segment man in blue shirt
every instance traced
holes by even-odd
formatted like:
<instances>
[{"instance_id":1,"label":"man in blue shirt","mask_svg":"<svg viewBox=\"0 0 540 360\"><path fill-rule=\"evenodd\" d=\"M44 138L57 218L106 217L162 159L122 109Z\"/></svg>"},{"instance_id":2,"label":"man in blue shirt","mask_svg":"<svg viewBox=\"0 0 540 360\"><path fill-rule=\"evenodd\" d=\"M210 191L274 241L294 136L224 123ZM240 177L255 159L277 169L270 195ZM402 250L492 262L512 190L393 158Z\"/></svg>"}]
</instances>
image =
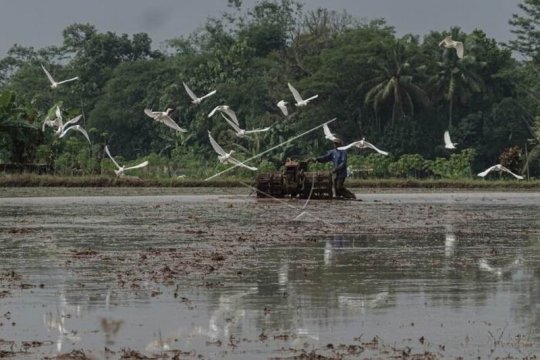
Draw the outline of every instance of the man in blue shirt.
<instances>
[{"instance_id":1,"label":"man in blue shirt","mask_svg":"<svg viewBox=\"0 0 540 360\"><path fill-rule=\"evenodd\" d=\"M340 150L337 148L344 145L340 139L336 138L333 142L335 148L331 150L328 153L317 158L312 160L322 163L327 162L332 162L334 166L332 172L334 175L334 188L336 198L342 197L348 199L356 199L355 195L344 187L344 182L347 176L347 152L344 150Z\"/></svg>"}]
</instances>

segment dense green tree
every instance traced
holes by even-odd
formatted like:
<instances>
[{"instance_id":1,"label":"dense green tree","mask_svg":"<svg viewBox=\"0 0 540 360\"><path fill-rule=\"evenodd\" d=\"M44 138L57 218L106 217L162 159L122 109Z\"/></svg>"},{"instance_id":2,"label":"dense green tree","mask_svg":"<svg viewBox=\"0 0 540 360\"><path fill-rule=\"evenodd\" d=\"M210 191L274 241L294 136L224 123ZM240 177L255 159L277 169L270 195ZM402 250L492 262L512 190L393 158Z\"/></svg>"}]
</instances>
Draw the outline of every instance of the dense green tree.
<instances>
[{"instance_id":1,"label":"dense green tree","mask_svg":"<svg viewBox=\"0 0 540 360\"><path fill-rule=\"evenodd\" d=\"M509 22L512 27L511 32L516 35L516 39L510 41L509 45L514 51L518 52L528 58L533 59L537 62L540 61L540 0L523 0L518 6L522 12L522 14L513 14Z\"/></svg>"},{"instance_id":2,"label":"dense green tree","mask_svg":"<svg viewBox=\"0 0 540 360\"><path fill-rule=\"evenodd\" d=\"M382 44L383 48L382 51L384 55L380 58L374 59L370 64L374 69L374 77L361 84L361 86L367 89L364 101L366 105L371 104L378 120L383 108L391 107L391 125L394 125L397 119L407 114L414 116L415 104L420 104L424 106L429 106L429 100L427 94L416 82L423 68L414 63L414 56L415 52L413 47L417 46L413 38L407 36L401 39L392 40L391 42ZM381 122L378 122L378 127L381 128Z\"/></svg>"}]
</instances>

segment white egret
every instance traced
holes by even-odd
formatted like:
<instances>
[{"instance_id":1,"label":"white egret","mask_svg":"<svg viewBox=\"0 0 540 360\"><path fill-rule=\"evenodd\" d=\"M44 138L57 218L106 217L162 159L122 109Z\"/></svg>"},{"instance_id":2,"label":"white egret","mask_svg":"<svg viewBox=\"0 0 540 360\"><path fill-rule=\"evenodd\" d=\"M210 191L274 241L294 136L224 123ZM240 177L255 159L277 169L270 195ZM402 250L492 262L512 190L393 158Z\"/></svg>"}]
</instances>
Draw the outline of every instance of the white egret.
<instances>
[{"instance_id":1,"label":"white egret","mask_svg":"<svg viewBox=\"0 0 540 360\"><path fill-rule=\"evenodd\" d=\"M221 105L216 107L210 112L208 116L209 118L211 117L218 111L225 114L238 126L239 126L239 122L237 118L236 113L227 105Z\"/></svg>"},{"instance_id":2,"label":"white egret","mask_svg":"<svg viewBox=\"0 0 540 360\"><path fill-rule=\"evenodd\" d=\"M241 137L245 136L246 135L252 134L260 132L264 132L268 131L272 127L268 127L259 129L248 130L242 129L232 120L222 113L221 114L222 116L236 132L236 136Z\"/></svg>"},{"instance_id":3,"label":"white egret","mask_svg":"<svg viewBox=\"0 0 540 360\"><path fill-rule=\"evenodd\" d=\"M331 132L327 124L323 124L323 129L325 136L325 138L332 141L332 142L341 140L335 135L335 134Z\"/></svg>"},{"instance_id":4,"label":"white egret","mask_svg":"<svg viewBox=\"0 0 540 360\"><path fill-rule=\"evenodd\" d=\"M221 163L229 163L235 165L241 166L253 171L257 171L257 168L253 167L251 167L242 163L236 159L232 157L234 150L231 150L231 151L227 153L214 139L209 130L208 134L210 142L213 148L218 155L218 158Z\"/></svg>"},{"instance_id":5,"label":"white egret","mask_svg":"<svg viewBox=\"0 0 540 360\"><path fill-rule=\"evenodd\" d=\"M448 149L456 149L455 145L457 145L457 143L453 143L450 138L450 135L448 130L447 129L444 133L444 138L445 148Z\"/></svg>"},{"instance_id":6,"label":"white egret","mask_svg":"<svg viewBox=\"0 0 540 360\"><path fill-rule=\"evenodd\" d=\"M284 116L288 116L288 110L287 105L288 103L283 100L280 100L277 104L278 108L281 110L284 115Z\"/></svg>"},{"instance_id":7,"label":"white egret","mask_svg":"<svg viewBox=\"0 0 540 360\"><path fill-rule=\"evenodd\" d=\"M464 55L464 48L463 43L458 41L452 40L452 36L448 36L442 40L439 44L439 47L443 46L446 48L455 48L458 58L462 59Z\"/></svg>"},{"instance_id":8,"label":"white egret","mask_svg":"<svg viewBox=\"0 0 540 360\"><path fill-rule=\"evenodd\" d=\"M57 117L52 121L48 116L45 120L41 129L44 130L46 126L52 127L56 126L57 128L54 133L58 138L62 138L71 130L75 130L83 134L89 143L91 143L89 136L85 129L78 125L74 125L82 118L82 114L77 116L68 121L64 124L60 108L57 105L55 113Z\"/></svg>"},{"instance_id":9,"label":"white egret","mask_svg":"<svg viewBox=\"0 0 540 360\"><path fill-rule=\"evenodd\" d=\"M489 172L493 171L497 171L501 172L502 171L506 172L510 174L516 178L520 180L524 179L524 177L516 174L511 171L507 168L501 165L502 164L498 164L491 167L480 173L478 173L478 176L483 177L485 177Z\"/></svg>"},{"instance_id":10,"label":"white egret","mask_svg":"<svg viewBox=\"0 0 540 360\"><path fill-rule=\"evenodd\" d=\"M57 88L59 85L68 82L73 81L78 79L78 77L76 77L68 79L58 82L56 82L49 72L47 70L42 64L41 66L51 84L50 88L51 87L53 89Z\"/></svg>"},{"instance_id":11,"label":"white egret","mask_svg":"<svg viewBox=\"0 0 540 360\"><path fill-rule=\"evenodd\" d=\"M88 134L84 128L83 128L79 125L74 125L64 129L60 135L57 137L62 138L71 130L75 130L83 134L89 143L91 144L91 142Z\"/></svg>"},{"instance_id":12,"label":"white egret","mask_svg":"<svg viewBox=\"0 0 540 360\"><path fill-rule=\"evenodd\" d=\"M157 111L153 111L149 109L144 109L144 113L148 116L159 122L160 122L177 131L182 132L186 132L188 131L180 127L176 123L170 116L170 113L174 110L170 108L167 108L166 111L162 112Z\"/></svg>"},{"instance_id":13,"label":"white egret","mask_svg":"<svg viewBox=\"0 0 540 360\"><path fill-rule=\"evenodd\" d=\"M47 126L50 127L54 127L56 125L56 121L54 120L52 120L47 116L44 121L42 125L42 130L44 133L46 125Z\"/></svg>"},{"instance_id":14,"label":"white egret","mask_svg":"<svg viewBox=\"0 0 540 360\"><path fill-rule=\"evenodd\" d=\"M309 98L304 100L296 89L289 83L288 82L288 86L296 102L295 106L299 107L306 106L312 100L313 100L319 96L317 95L315 95Z\"/></svg>"},{"instance_id":15,"label":"white egret","mask_svg":"<svg viewBox=\"0 0 540 360\"><path fill-rule=\"evenodd\" d=\"M216 92L216 90L214 90L205 95L201 97L197 97L197 95L189 88L185 82L183 82L183 85L186 91L192 100L192 103L196 105L200 104L202 101L204 99L215 94Z\"/></svg>"},{"instance_id":16,"label":"white egret","mask_svg":"<svg viewBox=\"0 0 540 360\"><path fill-rule=\"evenodd\" d=\"M137 165L129 167L121 166L119 165L111 155L107 146L105 146L105 151L106 153L118 169L114 171L117 176L121 176L125 174L123 173L128 170L140 168L144 167L148 165L148 161L145 161Z\"/></svg>"},{"instance_id":17,"label":"white egret","mask_svg":"<svg viewBox=\"0 0 540 360\"><path fill-rule=\"evenodd\" d=\"M364 139L358 141L356 141L345 146L339 147L336 149L341 150L347 150L352 147L356 147L361 149L364 148L370 148L383 155L388 155L388 152L380 150L375 146Z\"/></svg>"}]
</instances>

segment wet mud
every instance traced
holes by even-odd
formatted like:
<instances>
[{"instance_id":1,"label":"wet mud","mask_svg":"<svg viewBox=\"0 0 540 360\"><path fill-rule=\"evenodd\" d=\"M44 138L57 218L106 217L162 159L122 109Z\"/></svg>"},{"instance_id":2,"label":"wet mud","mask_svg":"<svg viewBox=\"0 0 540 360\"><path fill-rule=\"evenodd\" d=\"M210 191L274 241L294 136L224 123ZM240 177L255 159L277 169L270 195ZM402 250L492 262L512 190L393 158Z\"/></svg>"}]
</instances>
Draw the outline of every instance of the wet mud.
<instances>
[{"instance_id":1,"label":"wet mud","mask_svg":"<svg viewBox=\"0 0 540 360\"><path fill-rule=\"evenodd\" d=\"M0 358L29 359L344 359L367 358L452 359L462 357L533 359L540 353L540 319L536 300L540 295L540 194L507 192L381 193L357 193L359 201L321 201L258 199L236 189L208 194L152 195L110 195L86 193L70 196L0 197Z\"/></svg>"}]
</instances>

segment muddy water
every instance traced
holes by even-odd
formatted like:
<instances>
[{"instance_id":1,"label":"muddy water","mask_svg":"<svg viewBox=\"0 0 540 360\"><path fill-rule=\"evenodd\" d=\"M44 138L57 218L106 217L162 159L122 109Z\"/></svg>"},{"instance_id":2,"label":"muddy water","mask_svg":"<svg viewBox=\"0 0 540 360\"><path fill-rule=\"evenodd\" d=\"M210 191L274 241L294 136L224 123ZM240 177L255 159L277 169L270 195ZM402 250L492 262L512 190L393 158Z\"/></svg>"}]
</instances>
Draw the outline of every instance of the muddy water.
<instances>
[{"instance_id":1,"label":"muddy water","mask_svg":"<svg viewBox=\"0 0 540 360\"><path fill-rule=\"evenodd\" d=\"M383 194L358 194L362 201L312 201L303 209L305 201L258 200L245 194L118 196L23 197L0 199L0 353L23 359L53 357L79 350L94 359L146 356L152 358L219 358L244 359L289 358L315 354L335 358L361 358L415 355L427 358L524 357L540 354L540 258L540 193L387 193ZM293 221L303 210L307 213Z\"/></svg>"}]
</instances>

